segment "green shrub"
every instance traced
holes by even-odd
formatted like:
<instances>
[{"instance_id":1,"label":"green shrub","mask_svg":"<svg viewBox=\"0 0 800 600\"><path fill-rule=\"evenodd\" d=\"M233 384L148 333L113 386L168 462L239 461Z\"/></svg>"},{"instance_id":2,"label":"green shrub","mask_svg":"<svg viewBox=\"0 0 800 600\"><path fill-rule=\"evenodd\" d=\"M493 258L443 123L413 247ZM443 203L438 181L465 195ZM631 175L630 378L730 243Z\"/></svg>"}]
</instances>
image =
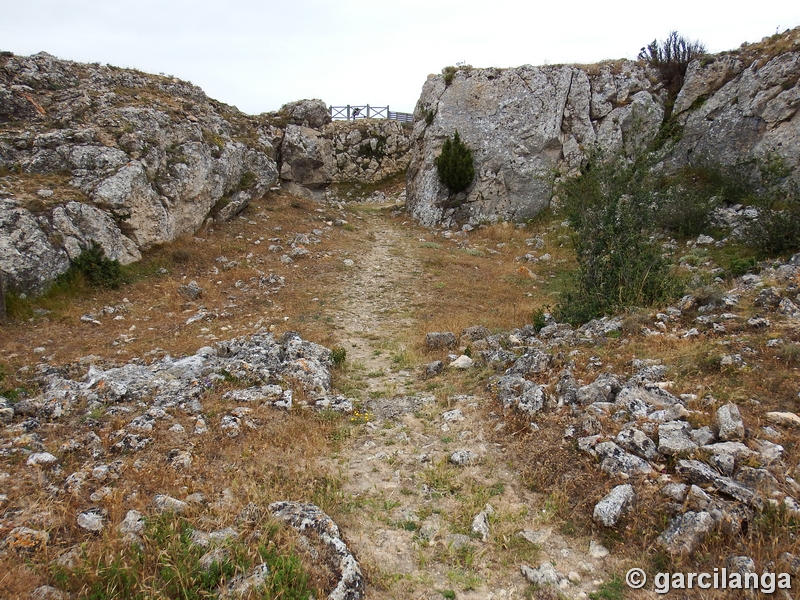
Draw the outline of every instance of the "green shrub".
<instances>
[{"instance_id":1,"label":"green shrub","mask_svg":"<svg viewBox=\"0 0 800 600\"><path fill-rule=\"evenodd\" d=\"M782 158L776 155L769 155L759 164L761 186L752 201L759 209L759 216L749 223L744 232L744 242L764 256L774 256L800 251L800 192L797 185L791 178L791 171L785 164Z\"/></svg>"},{"instance_id":2,"label":"green shrub","mask_svg":"<svg viewBox=\"0 0 800 600\"><path fill-rule=\"evenodd\" d=\"M709 232L713 211L725 202L732 203L743 201L753 186L745 180L742 169L737 170L704 164L686 166L671 174L657 179L653 184L654 188L652 192L655 209L655 221L657 225L680 237L686 238Z\"/></svg>"},{"instance_id":3,"label":"green shrub","mask_svg":"<svg viewBox=\"0 0 800 600\"><path fill-rule=\"evenodd\" d=\"M71 264L67 272L60 276L58 283L65 283L73 280L77 277L83 277L90 286L94 288L116 289L126 281L121 265L118 260L112 260L107 257L102 247L93 240L91 246L83 251Z\"/></svg>"},{"instance_id":4,"label":"green shrub","mask_svg":"<svg viewBox=\"0 0 800 600\"><path fill-rule=\"evenodd\" d=\"M644 162L628 162L624 158L608 159L596 154L582 176L562 182L558 194L563 202L563 210L574 229L573 241L579 266L572 289L563 296L555 311L558 319L577 324L622 308L648 305L677 296L682 284L672 272L672 266L663 255L659 244L653 239L654 227L652 200Z\"/></svg>"},{"instance_id":5,"label":"green shrub","mask_svg":"<svg viewBox=\"0 0 800 600\"><path fill-rule=\"evenodd\" d=\"M472 152L461 139L457 129L452 138L447 138L443 145L441 154L434 160L440 180L449 190L452 195L464 190L472 183L475 173Z\"/></svg>"},{"instance_id":6,"label":"green shrub","mask_svg":"<svg viewBox=\"0 0 800 600\"><path fill-rule=\"evenodd\" d=\"M457 67L453 66L448 66L443 69L444 80L446 87L451 84L458 69Z\"/></svg>"},{"instance_id":7,"label":"green shrub","mask_svg":"<svg viewBox=\"0 0 800 600\"><path fill-rule=\"evenodd\" d=\"M257 184L258 178L256 174L251 171L246 171L242 176L239 183L239 190L247 190L251 189Z\"/></svg>"},{"instance_id":8,"label":"green shrub","mask_svg":"<svg viewBox=\"0 0 800 600\"><path fill-rule=\"evenodd\" d=\"M661 41L655 40L641 49L638 58L647 62L658 70L667 89L668 97L665 107L665 122L670 116L672 107L683 84L686 71L690 61L706 53L706 47L699 41L691 41L680 35L675 31L671 31L666 40Z\"/></svg>"},{"instance_id":9,"label":"green shrub","mask_svg":"<svg viewBox=\"0 0 800 600\"><path fill-rule=\"evenodd\" d=\"M531 323L536 333L537 333L546 326L546 309L539 308L534 310L531 316Z\"/></svg>"},{"instance_id":10,"label":"green shrub","mask_svg":"<svg viewBox=\"0 0 800 600\"><path fill-rule=\"evenodd\" d=\"M330 359L334 367L341 367L346 360L346 355L347 353L345 348L339 346L332 348Z\"/></svg>"}]
</instances>

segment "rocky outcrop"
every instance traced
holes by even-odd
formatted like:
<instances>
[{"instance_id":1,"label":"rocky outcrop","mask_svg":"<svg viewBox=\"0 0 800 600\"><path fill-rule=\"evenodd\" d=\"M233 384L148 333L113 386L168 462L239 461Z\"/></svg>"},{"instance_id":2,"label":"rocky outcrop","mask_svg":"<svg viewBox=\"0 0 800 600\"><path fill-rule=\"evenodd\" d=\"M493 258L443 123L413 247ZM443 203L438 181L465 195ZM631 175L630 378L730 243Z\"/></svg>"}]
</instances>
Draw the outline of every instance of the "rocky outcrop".
<instances>
[{"instance_id":1,"label":"rocky outcrop","mask_svg":"<svg viewBox=\"0 0 800 600\"><path fill-rule=\"evenodd\" d=\"M529 66L507 69L446 68L441 75L431 75L425 83L415 111L411 161L407 180L409 213L426 225L503 220L525 221L549 205L555 177L579 172L593 149L632 155L651 145L661 133L668 96L657 71L640 62L617 61L585 66ZM776 43L766 42L732 53L698 59L691 63L670 117L670 136L661 136L667 156L666 165L673 168L700 162L737 166L767 154L779 154L797 177L800 170L800 47L800 28L784 33ZM453 196L439 180L434 162L444 143L456 131L473 152L477 176L465 192Z\"/></svg>"},{"instance_id":2,"label":"rocky outcrop","mask_svg":"<svg viewBox=\"0 0 800 600\"><path fill-rule=\"evenodd\" d=\"M396 120L365 119L356 121L335 121L317 129L300 125L288 125L281 149L281 186L291 193L315 199L324 199L329 185L337 183L376 183L405 172L410 160L410 149L409 130Z\"/></svg>"},{"instance_id":3,"label":"rocky outcrop","mask_svg":"<svg viewBox=\"0 0 800 600\"><path fill-rule=\"evenodd\" d=\"M408 174L408 208L412 215L427 225L448 221L523 220L533 217L549 204L555 170L578 171L588 149L598 144L611 149L632 153L655 134L663 118L663 95L654 84L655 74L632 61L599 64L595 73L573 66L522 67L511 69L461 69L452 76L436 75L428 77L415 111L415 124L412 136L412 156ZM444 141L456 131L472 151L476 167L476 179L461 197L451 198L448 189L439 181L434 162Z\"/></svg>"},{"instance_id":4,"label":"rocky outcrop","mask_svg":"<svg viewBox=\"0 0 800 600\"><path fill-rule=\"evenodd\" d=\"M124 264L140 259L142 251L198 229L209 216L227 220L275 184L277 177L277 147L282 134L264 118L250 117L207 97L198 87L176 79L106 66L71 63L43 53L28 57L4 56L0 59L0 203L0 264L10 289L39 292L94 240L111 256Z\"/></svg>"},{"instance_id":5,"label":"rocky outcrop","mask_svg":"<svg viewBox=\"0 0 800 600\"><path fill-rule=\"evenodd\" d=\"M326 104L320 100L302 100L284 105L277 113L249 116L207 97L200 88L172 77L158 76L107 66L72 63L43 53L30 57L0 56L0 265L7 288L20 292L42 292L91 242L97 242L109 257L125 264L140 260L142 251L196 231L210 218L219 221L230 219L280 181L287 192L322 200L329 185L336 182L374 183L405 171L408 165L408 131L398 122L377 120L332 123Z\"/></svg>"},{"instance_id":6,"label":"rocky outcrop","mask_svg":"<svg viewBox=\"0 0 800 600\"><path fill-rule=\"evenodd\" d=\"M701 161L730 166L741 166L754 157L777 153L797 177L800 170L800 90L800 44L792 44L794 50L773 57L766 55L746 66L741 58L728 55L697 60L690 64L684 85L673 109L683 132L673 152L672 160L677 164ZM800 40L800 30L796 30L797 40Z\"/></svg>"}]
</instances>

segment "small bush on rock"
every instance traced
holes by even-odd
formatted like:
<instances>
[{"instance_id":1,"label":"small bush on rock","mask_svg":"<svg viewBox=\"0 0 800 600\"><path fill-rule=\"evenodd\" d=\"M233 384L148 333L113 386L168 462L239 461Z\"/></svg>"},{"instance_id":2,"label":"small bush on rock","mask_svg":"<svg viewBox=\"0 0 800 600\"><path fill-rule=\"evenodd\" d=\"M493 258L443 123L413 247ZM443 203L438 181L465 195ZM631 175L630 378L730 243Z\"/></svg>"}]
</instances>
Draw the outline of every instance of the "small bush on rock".
<instances>
[{"instance_id":1,"label":"small bush on rock","mask_svg":"<svg viewBox=\"0 0 800 600\"><path fill-rule=\"evenodd\" d=\"M472 183L475 173L472 152L461 139L457 129L452 138L447 138L443 145L441 154L434 160L440 180L449 189L451 194L455 194L464 190Z\"/></svg>"},{"instance_id":2,"label":"small bush on rock","mask_svg":"<svg viewBox=\"0 0 800 600\"><path fill-rule=\"evenodd\" d=\"M91 287L96 288L116 289L126 281L121 265L118 260L112 260L107 257L103 249L97 242L93 241L91 246L83 251L72 263L68 271L61 276L61 282L73 280L77 277L83 277Z\"/></svg>"},{"instance_id":3,"label":"small bush on rock","mask_svg":"<svg viewBox=\"0 0 800 600\"><path fill-rule=\"evenodd\" d=\"M671 31L666 40L661 41L655 40L641 49L638 58L647 62L658 70L667 88L668 98L665 108L665 121L670 117L672 107L683 84L685 75L689 64L692 60L706 53L705 45L698 41L691 41L680 35L675 31Z\"/></svg>"}]
</instances>

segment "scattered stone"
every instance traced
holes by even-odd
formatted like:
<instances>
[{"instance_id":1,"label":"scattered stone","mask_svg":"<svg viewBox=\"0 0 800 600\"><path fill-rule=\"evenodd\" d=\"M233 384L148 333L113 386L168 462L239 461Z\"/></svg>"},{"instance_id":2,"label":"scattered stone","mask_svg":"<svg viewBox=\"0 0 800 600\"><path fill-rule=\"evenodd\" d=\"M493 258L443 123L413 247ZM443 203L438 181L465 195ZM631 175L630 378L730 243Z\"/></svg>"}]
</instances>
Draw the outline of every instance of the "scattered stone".
<instances>
[{"instance_id":1,"label":"scattered stone","mask_svg":"<svg viewBox=\"0 0 800 600\"><path fill-rule=\"evenodd\" d=\"M625 511L628 510L635 500L636 495L631 484L617 485L599 502L595 505L593 516L595 521L607 527L614 527Z\"/></svg>"},{"instance_id":2,"label":"scattered stone","mask_svg":"<svg viewBox=\"0 0 800 600\"><path fill-rule=\"evenodd\" d=\"M451 463L458 466L466 466L476 464L479 460L479 456L473 452L468 450L458 450L451 455L450 460Z\"/></svg>"},{"instance_id":3,"label":"scattered stone","mask_svg":"<svg viewBox=\"0 0 800 600\"><path fill-rule=\"evenodd\" d=\"M611 553L607 548L593 540L590 541L589 553L592 558L599 559L607 557Z\"/></svg>"},{"instance_id":4,"label":"scattered stone","mask_svg":"<svg viewBox=\"0 0 800 600\"><path fill-rule=\"evenodd\" d=\"M629 475L640 474L651 474L654 470L645 460L625 451L616 444L612 442L603 442L598 444L594 447L594 451L601 459L601 469L610 475L616 475L622 473Z\"/></svg>"},{"instance_id":5,"label":"scattered stone","mask_svg":"<svg viewBox=\"0 0 800 600\"><path fill-rule=\"evenodd\" d=\"M138 511L134 510L129 510L123 520L117 527L118 532L123 535L123 541L130 543L141 541L140 535L144 530L146 521L144 515Z\"/></svg>"},{"instance_id":6,"label":"scattered stone","mask_svg":"<svg viewBox=\"0 0 800 600\"><path fill-rule=\"evenodd\" d=\"M686 484L678 483L669 483L662 488L661 492L665 497L680 503L684 501L688 491L688 487Z\"/></svg>"},{"instance_id":7,"label":"scattered stone","mask_svg":"<svg viewBox=\"0 0 800 600\"><path fill-rule=\"evenodd\" d=\"M489 337L491 333L487 328L483 326L478 325L465 328L461 333L461 338L466 338L471 341L481 340Z\"/></svg>"},{"instance_id":8,"label":"scattered stone","mask_svg":"<svg viewBox=\"0 0 800 600\"><path fill-rule=\"evenodd\" d=\"M19 552L36 552L44 549L50 541L50 535L46 531L36 530L27 527L21 526L11 530L4 540L4 546L9 549Z\"/></svg>"},{"instance_id":9,"label":"scattered stone","mask_svg":"<svg viewBox=\"0 0 800 600\"><path fill-rule=\"evenodd\" d=\"M761 317L753 317L747 321L747 324L752 327L757 329L768 328L771 324L769 320L765 318Z\"/></svg>"},{"instance_id":10,"label":"scattered stone","mask_svg":"<svg viewBox=\"0 0 800 600\"><path fill-rule=\"evenodd\" d=\"M159 513L172 512L180 514L185 512L190 506L185 502L166 495L156 495L153 500L154 509Z\"/></svg>"},{"instance_id":11,"label":"scattered stone","mask_svg":"<svg viewBox=\"0 0 800 600\"><path fill-rule=\"evenodd\" d=\"M92 509L92 510L79 513L77 520L78 526L85 530L95 533L101 532L105 526L105 517L102 511L98 509Z\"/></svg>"},{"instance_id":12,"label":"scattered stone","mask_svg":"<svg viewBox=\"0 0 800 600\"><path fill-rule=\"evenodd\" d=\"M447 536L445 542L446 546L449 550L454 551L467 547L471 547L471 540L469 536L462 534L451 534Z\"/></svg>"},{"instance_id":13,"label":"scattered stone","mask_svg":"<svg viewBox=\"0 0 800 600\"><path fill-rule=\"evenodd\" d=\"M525 565L521 565L521 571L530 584L537 586L548 586L559 587L562 581L567 579L558 572L552 564L548 562L540 565L537 569L533 569Z\"/></svg>"},{"instance_id":14,"label":"scattered stone","mask_svg":"<svg viewBox=\"0 0 800 600\"><path fill-rule=\"evenodd\" d=\"M449 365L451 367L461 369L465 369L469 368L473 366L474 362L470 357L465 355L460 355L456 360L452 361Z\"/></svg>"},{"instance_id":15,"label":"scattered stone","mask_svg":"<svg viewBox=\"0 0 800 600\"><path fill-rule=\"evenodd\" d=\"M716 413L717 424L719 429L718 435L720 440L727 441L736 440L740 441L744 439L744 424L738 406L732 402L719 408Z\"/></svg>"},{"instance_id":16,"label":"scattered stone","mask_svg":"<svg viewBox=\"0 0 800 600\"><path fill-rule=\"evenodd\" d=\"M713 485L721 492L742 502L748 503L754 498L754 492L750 489L725 476L721 475L704 463L696 460L679 460L676 466L676 472L685 477L692 483L699 485L704 485L709 484Z\"/></svg>"},{"instance_id":17,"label":"scattered stone","mask_svg":"<svg viewBox=\"0 0 800 600\"><path fill-rule=\"evenodd\" d=\"M703 540L715 528L715 521L709 513L704 511L699 512L689 511L683 514L678 515L671 520L667 528L658 539L659 544L671 555L691 555Z\"/></svg>"},{"instance_id":18,"label":"scattered stone","mask_svg":"<svg viewBox=\"0 0 800 600\"><path fill-rule=\"evenodd\" d=\"M265 563L261 563L253 568L249 574L244 574L234 577L220 593L220 598L241 598L248 597L258 587L263 586L269 575L269 566Z\"/></svg>"},{"instance_id":19,"label":"scattered stone","mask_svg":"<svg viewBox=\"0 0 800 600\"><path fill-rule=\"evenodd\" d=\"M705 446L711 444L716 440L716 436L709 426L705 426L698 429L694 429L688 433L693 442L699 446Z\"/></svg>"},{"instance_id":20,"label":"scattered stone","mask_svg":"<svg viewBox=\"0 0 800 600\"><path fill-rule=\"evenodd\" d=\"M691 427L686 421L668 421L660 424L658 429L659 443L658 450L662 455L669 456L685 456L690 454L698 448L688 435Z\"/></svg>"},{"instance_id":21,"label":"scattered stone","mask_svg":"<svg viewBox=\"0 0 800 600\"><path fill-rule=\"evenodd\" d=\"M438 360L427 364L425 368L425 376L429 378L439 374L444 370L444 363Z\"/></svg>"},{"instance_id":22,"label":"scattered stone","mask_svg":"<svg viewBox=\"0 0 800 600\"><path fill-rule=\"evenodd\" d=\"M777 425L796 427L800 428L800 416L794 413L788 412L769 412L765 414L765 419L770 422Z\"/></svg>"},{"instance_id":23,"label":"scattered stone","mask_svg":"<svg viewBox=\"0 0 800 600\"><path fill-rule=\"evenodd\" d=\"M756 572L756 566L754 560L747 556L730 556L726 561L726 566L729 571L733 572L737 572L743 575Z\"/></svg>"},{"instance_id":24,"label":"scattered stone","mask_svg":"<svg viewBox=\"0 0 800 600\"><path fill-rule=\"evenodd\" d=\"M37 452L39 453L34 453L29 456L26 462L27 466L40 466L44 467L51 466L57 464L58 460L55 456L47 452Z\"/></svg>"},{"instance_id":25,"label":"scattered stone","mask_svg":"<svg viewBox=\"0 0 800 600\"><path fill-rule=\"evenodd\" d=\"M442 418L445 423L460 421L464 420L465 418L461 410L459 409L453 409L453 410L442 413Z\"/></svg>"},{"instance_id":26,"label":"scattered stone","mask_svg":"<svg viewBox=\"0 0 800 600\"><path fill-rule=\"evenodd\" d=\"M656 456L658 451L654 442L645 434L641 430L634 428L621 430L617 436L616 440L619 445L629 451L647 460L653 460Z\"/></svg>"},{"instance_id":27,"label":"scattered stone","mask_svg":"<svg viewBox=\"0 0 800 600\"><path fill-rule=\"evenodd\" d=\"M488 541L490 533L487 511L480 511L473 519L471 527L472 532L481 536L481 539L484 543Z\"/></svg>"},{"instance_id":28,"label":"scattered stone","mask_svg":"<svg viewBox=\"0 0 800 600\"><path fill-rule=\"evenodd\" d=\"M32 591L30 596L31 600L66 600L70 598L70 595L52 586L46 585L37 588Z\"/></svg>"},{"instance_id":29,"label":"scattered stone","mask_svg":"<svg viewBox=\"0 0 800 600\"><path fill-rule=\"evenodd\" d=\"M430 332L426 334L426 344L427 348L432 350L441 349L453 349L457 347L457 337L451 332Z\"/></svg>"},{"instance_id":30,"label":"scattered stone","mask_svg":"<svg viewBox=\"0 0 800 600\"><path fill-rule=\"evenodd\" d=\"M537 530L538 531L526 530L520 531L517 535L527 540L532 544L540 545L552 535L552 529L548 528Z\"/></svg>"},{"instance_id":31,"label":"scattered stone","mask_svg":"<svg viewBox=\"0 0 800 600\"><path fill-rule=\"evenodd\" d=\"M195 301L202 298L203 290L194 279L189 284L180 286L178 289L179 294L185 298L191 301Z\"/></svg>"}]
</instances>

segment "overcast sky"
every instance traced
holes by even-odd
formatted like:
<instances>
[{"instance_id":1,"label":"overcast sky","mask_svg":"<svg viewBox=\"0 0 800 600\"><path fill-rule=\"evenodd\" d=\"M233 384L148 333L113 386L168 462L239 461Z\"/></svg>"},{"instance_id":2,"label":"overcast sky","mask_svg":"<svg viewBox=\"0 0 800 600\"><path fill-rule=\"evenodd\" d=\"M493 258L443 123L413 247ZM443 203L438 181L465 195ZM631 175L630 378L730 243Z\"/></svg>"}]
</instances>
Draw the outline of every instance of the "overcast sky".
<instances>
[{"instance_id":1,"label":"overcast sky","mask_svg":"<svg viewBox=\"0 0 800 600\"><path fill-rule=\"evenodd\" d=\"M681 0L603 2L579 0L545 3L503 0L404 0L390 3L379 0L285 0L280 2L249 0L137 0L133 2L82 0L0 0L0 49L24 55L44 51L65 59L109 64L176 76L201 86L208 95L252 114L278 109L283 103L303 98L320 98L330 105L360 104L389 105L392 110L412 112L427 75L462 61L477 67L597 62L604 59L635 58L640 48L655 38L662 39L673 29L692 39L703 41L711 52L727 50L800 24L800 0L772 0L757 2Z\"/></svg>"}]
</instances>

